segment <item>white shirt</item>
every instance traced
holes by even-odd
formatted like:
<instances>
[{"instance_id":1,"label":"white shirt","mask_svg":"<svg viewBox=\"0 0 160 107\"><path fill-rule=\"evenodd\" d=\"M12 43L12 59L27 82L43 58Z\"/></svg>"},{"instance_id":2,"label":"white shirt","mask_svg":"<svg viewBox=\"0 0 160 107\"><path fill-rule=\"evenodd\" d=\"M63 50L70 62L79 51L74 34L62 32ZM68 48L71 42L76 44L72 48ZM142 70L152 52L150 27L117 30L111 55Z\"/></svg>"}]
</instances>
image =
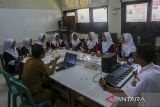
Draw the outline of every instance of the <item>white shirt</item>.
<instances>
[{"instance_id":1,"label":"white shirt","mask_svg":"<svg viewBox=\"0 0 160 107\"><path fill-rule=\"evenodd\" d=\"M123 89L123 90L127 96L132 97L134 97L138 95L139 94L145 99L145 103L143 100L143 102L139 102L139 107L159 107L160 105L160 66L156 65L155 65L152 63L149 64L143 67L140 71L138 75L138 78L141 80L137 82L136 86L129 85L129 86Z\"/></svg>"}]
</instances>

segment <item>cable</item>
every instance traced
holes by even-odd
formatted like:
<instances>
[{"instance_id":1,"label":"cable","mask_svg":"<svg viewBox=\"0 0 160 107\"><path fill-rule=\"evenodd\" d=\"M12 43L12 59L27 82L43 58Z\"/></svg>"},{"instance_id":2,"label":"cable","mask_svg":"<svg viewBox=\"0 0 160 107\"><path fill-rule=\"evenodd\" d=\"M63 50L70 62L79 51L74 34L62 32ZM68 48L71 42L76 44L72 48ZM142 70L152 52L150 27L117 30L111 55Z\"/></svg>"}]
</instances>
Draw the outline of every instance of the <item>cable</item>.
<instances>
[{"instance_id":1,"label":"cable","mask_svg":"<svg viewBox=\"0 0 160 107\"><path fill-rule=\"evenodd\" d=\"M95 80L95 79L98 75L102 74L102 70L101 72L93 76L92 81L95 82L100 82Z\"/></svg>"}]
</instances>

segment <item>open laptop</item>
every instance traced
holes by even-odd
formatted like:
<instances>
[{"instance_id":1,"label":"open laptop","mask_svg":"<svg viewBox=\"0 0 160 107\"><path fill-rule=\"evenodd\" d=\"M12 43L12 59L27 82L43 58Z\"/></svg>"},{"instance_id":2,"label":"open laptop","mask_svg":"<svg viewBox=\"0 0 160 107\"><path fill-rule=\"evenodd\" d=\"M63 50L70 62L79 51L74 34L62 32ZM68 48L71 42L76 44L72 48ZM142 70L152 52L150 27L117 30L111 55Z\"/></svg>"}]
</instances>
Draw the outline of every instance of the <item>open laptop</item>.
<instances>
[{"instance_id":1,"label":"open laptop","mask_svg":"<svg viewBox=\"0 0 160 107\"><path fill-rule=\"evenodd\" d=\"M64 59L65 60L60 63L56 65L59 67L66 67L66 68L74 66L76 64L77 56L76 54L66 52Z\"/></svg>"}]
</instances>

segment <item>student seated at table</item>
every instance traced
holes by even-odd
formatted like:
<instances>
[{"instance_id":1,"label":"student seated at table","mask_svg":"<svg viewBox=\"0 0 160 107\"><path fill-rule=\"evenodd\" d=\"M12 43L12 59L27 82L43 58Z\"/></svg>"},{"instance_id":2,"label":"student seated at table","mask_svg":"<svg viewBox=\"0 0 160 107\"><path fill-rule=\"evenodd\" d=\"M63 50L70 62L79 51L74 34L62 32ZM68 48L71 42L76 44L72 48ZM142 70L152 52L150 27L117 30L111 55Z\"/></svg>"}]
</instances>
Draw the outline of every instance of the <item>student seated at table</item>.
<instances>
[{"instance_id":1,"label":"student seated at table","mask_svg":"<svg viewBox=\"0 0 160 107\"><path fill-rule=\"evenodd\" d=\"M69 44L70 46L69 47L73 49L71 50L79 51L77 50L81 50L82 42L79 40L78 35L76 32L73 32L71 36L71 40Z\"/></svg>"},{"instance_id":2,"label":"student seated at table","mask_svg":"<svg viewBox=\"0 0 160 107\"><path fill-rule=\"evenodd\" d=\"M55 90L51 88L51 89L44 87L42 85L44 82L44 76L46 76L53 75L56 67L57 61L59 58L60 57L56 57L54 61L51 61L50 65L52 66L50 69L49 65L45 64L44 63L41 59L45 57L45 52L42 46L38 44L35 44L32 48L32 57L27 60L24 65L22 76L22 81L30 90L32 94L34 99L37 103L48 99L55 100L55 98L57 95Z\"/></svg>"},{"instance_id":3,"label":"student seated at table","mask_svg":"<svg viewBox=\"0 0 160 107\"><path fill-rule=\"evenodd\" d=\"M140 101L139 103L139 107L159 107L160 103L159 98L160 100L160 95L157 94L160 93L160 82L159 84L160 78L160 66L153 64L153 62L152 62L155 56L155 54L154 47L150 44L142 44L138 46L137 45L137 50L135 54L135 63L141 65L142 69L138 72L135 73L135 77L134 81L125 88L121 89L117 88L114 88L108 85L107 84L102 78L99 82L103 89L109 92L114 93L117 95L121 94L122 95L130 97L134 97L140 94L144 99L146 101Z\"/></svg>"},{"instance_id":4,"label":"student seated at table","mask_svg":"<svg viewBox=\"0 0 160 107\"><path fill-rule=\"evenodd\" d=\"M112 40L111 36L109 32L106 32L102 34L102 44L101 42L100 47L101 51L100 49L102 55L103 54L104 54L108 52L114 52L114 44Z\"/></svg>"},{"instance_id":5,"label":"student seated at table","mask_svg":"<svg viewBox=\"0 0 160 107\"><path fill-rule=\"evenodd\" d=\"M59 33L55 33L53 37L53 40L51 44L52 49L56 49L65 47L65 45L62 39L60 39L60 34Z\"/></svg>"},{"instance_id":6,"label":"student seated at table","mask_svg":"<svg viewBox=\"0 0 160 107\"><path fill-rule=\"evenodd\" d=\"M38 40L37 44L38 44L42 45L45 50L46 48L46 40L45 42L46 38L45 34L40 34L38 38Z\"/></svg>"},{"instance_id":7,"label":"student seated at table","mask_svg":"<svg viewBox=\"0 0 160 107\"><path fill-rule=\"evenodd\" d=\"M32 39L30 38L25 38L22 43L23 43L23 47L21 49L21 55L25 56L30 55L31 55L32 47Z\"/></svg>"},{"instance_id":8,"label":"student seated at table","mask_svg":"<svg viewBox=\"0 0 160 107\"><path fill-rule=\"evenodd\" d=\"M88 36L88 40L87 41L84 45L83 48L84 48L84 52L90 53L94 52L93 53L97 54L99 52L99 48L98 39L95 33L93 32L89 32Z\"/></svg>"},{"instance_id":9,"label":"student seated at table","mask_svg":"<svg viewBox=\"0 0 160 107\"><path fill-rule=\"evenodd\" d=\"M121 49L121 54L123 58L127 58L127 59L134 56L132 55L135 53L136 49L132 36L130 33L124 33L122 36L122 43L123 41Z\"/></svg>"},{"instance_id":10,"label":"student seated at table","mask_svg":"<svg viewBox=\"0 0 160 107\"><path fill-rule=\"evenodd\" d=\"M16 70L18 69L16 65L19 61L19 56L20 58L19 53L20 52L18 48L15 47L16 41L13 39L9 38L5 40L4 43L4 51L3 56L5 63L5 67L6 71L10 73L11 74L15 74L19 71Z\"/></svg>"}]
</instances>

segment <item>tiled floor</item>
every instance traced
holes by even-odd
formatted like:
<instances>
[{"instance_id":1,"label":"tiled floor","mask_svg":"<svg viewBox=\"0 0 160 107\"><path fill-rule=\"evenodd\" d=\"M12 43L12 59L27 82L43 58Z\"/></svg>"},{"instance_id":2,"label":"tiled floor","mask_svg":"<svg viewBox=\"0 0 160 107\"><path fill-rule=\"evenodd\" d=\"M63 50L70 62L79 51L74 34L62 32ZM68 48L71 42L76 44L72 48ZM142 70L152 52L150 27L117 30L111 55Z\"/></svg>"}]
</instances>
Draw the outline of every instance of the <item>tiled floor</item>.
<instances>
[{"instance_id":1,"label":"tiled floor","mask_svg":"<svg viewBox=\"0 0 160 107\"><path fill-rule=\"evenodd\" d=\"M7 92L8 88L6 84L6 82L2 74L0 74L0 107L7 107ZM64 102L60 100L57 100L55 104L54 103L54 107L68 107L68 105ZM11 105L11 107L12 107L12 106Z\"/></svg>"}]
</instances>

